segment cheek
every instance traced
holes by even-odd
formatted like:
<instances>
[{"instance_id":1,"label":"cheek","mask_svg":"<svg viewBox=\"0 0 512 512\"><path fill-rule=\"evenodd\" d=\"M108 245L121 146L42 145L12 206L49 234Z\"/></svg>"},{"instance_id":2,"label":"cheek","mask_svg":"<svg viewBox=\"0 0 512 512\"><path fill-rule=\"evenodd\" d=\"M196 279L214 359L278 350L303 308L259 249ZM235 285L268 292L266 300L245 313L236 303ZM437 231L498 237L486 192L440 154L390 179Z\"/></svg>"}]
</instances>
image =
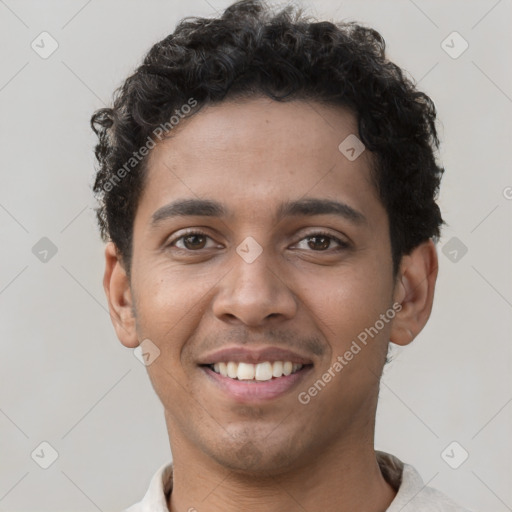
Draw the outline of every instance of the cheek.
<instances>
[{"instance_id":1,"label":"cheek","mask_svg":"<svg viewBox=\"0 0 512 512\"><path fill-rule=\"evenodd\" d=\"M338 272L315 277L314 286L308 286L304 293L305 307L311 310L313 318L317 318L319 327L329 342L334 358L346 351L354 340L360 335L364 340L364 333L379 321L381 314L385 314L390 307L393 288L392 283L391 268L386 268L375 258L366 265L357 265L344 267ZM368 338L374 340L373 345L382 344L387 344L391 324L379 322L378 336L372 329L373 338Z\"/></svg>"},{"instance_id":2,"label":"cheek","mask_svg":"<svg viewBox=\"0 0 512 512\"><path fill-rule=\"evenodd\" d=\"M153 262L145 267L140 266L136 279L137 317L137 332L140 340L148 338L160 349L159 357L147 368L154 385L159 381L166 386L174 384L171 376L166 374L165 370L169 371L174 378L179 376L181 383L184 379L183 360L187 341L197 328L205 311L205 298L213 287L216 281L211 275L180 271L177 267L172 268L166 263ZM161 365L164 369L158 369Z\"/></svg>"},{"instance_id":3,"label":"cheek","mask_svg":"<svg viewBox=\"0 0 512 512\"><path fill-rule=\"evenodd\" d=\"M167 332L169 337L173 337L173 332L180 330L193 318L201 313L202 301L215 284L217 275L213 276L208 272L199 272L180 268L167 262L152 261L145 265L141 265L137 278L137 309L140 327L146 331L155 331L161 334Z\"/></svg>"}]
</instances>

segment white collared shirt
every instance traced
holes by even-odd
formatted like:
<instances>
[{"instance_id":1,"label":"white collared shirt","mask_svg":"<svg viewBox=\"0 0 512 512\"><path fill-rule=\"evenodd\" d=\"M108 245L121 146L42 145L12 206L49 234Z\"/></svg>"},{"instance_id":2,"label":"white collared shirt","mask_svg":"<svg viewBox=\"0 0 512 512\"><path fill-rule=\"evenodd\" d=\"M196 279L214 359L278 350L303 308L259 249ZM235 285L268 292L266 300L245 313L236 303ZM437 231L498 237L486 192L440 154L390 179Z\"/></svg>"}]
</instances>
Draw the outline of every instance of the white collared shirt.
<instances>
[{"instance_id":1,"label":"white collared shirt","mask_svg":"<svg viewBox=\"0 0 512 512\"><path fill-rule=\"evenodd\" d=\"M444 494L430 487L426 487L420 475L411 465L405 464L394 456L380 451L376 451L378 463L385 478L391 486L397 490L396 496L386 512L470 512L456 504ZM167 500L172 488L172 463L167 463L158 469L152 478L147 492L140 502L124 510L123 512L169 512L167 505Z\"/></svg>"}]
</instances>

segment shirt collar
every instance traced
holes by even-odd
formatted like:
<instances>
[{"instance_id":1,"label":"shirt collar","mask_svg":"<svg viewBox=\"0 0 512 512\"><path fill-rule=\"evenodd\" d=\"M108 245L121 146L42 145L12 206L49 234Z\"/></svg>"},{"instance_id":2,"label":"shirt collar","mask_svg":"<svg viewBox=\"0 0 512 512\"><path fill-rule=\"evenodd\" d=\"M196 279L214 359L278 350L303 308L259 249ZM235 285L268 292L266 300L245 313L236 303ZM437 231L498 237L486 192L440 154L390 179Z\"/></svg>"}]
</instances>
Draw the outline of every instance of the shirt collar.
<instances>
[{"instance_id":1,"label":"shirt collar","mask_svg":"<svg viewBox=\"0 0 512 512\"><path fill-rule=\"evenodd\" d=\"M402 512L417 511L420 505L422 511L433 511L444 510L452 512L469 512L459 507L440 492L425 486L421 477L414 467L404 463L393 455L380 451L376 451L377 460L382 473L387 482L397 491L396 497L385 512ZM158 469L152 478L148 489L143 499L138 503L128 508L123 512L168 512L167 501L173 486L172 463L166 463Z\"/></svg>"}]
</instances>

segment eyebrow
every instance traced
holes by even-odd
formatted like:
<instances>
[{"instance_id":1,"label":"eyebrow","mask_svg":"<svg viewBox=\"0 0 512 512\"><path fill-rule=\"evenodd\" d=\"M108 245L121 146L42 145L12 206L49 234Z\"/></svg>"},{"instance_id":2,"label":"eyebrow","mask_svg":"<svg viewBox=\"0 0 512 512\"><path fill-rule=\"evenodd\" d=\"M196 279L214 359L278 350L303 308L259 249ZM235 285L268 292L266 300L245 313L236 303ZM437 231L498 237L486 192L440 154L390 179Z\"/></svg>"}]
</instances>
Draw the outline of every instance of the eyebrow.
<instances>
[{"instance_id":1,"label":"eyebrow","mask_svg":"<svg viewBox=\"0 0 512 512\"><path fill-rule=\"evenodd\" d=\"M367 223L366 217L360 212L345 203L333 200L313 198L306 198L293 201L283 202L278 208L276 217L276 221L279 221L286 217L301 216L330 215L336 215L357 225ZM214 200L202 199L180 199L163 206L156 211L152 216L150 223L151 228L156 228L161 222L170 218L192 216L219 217L226 217L231 213L222 204Z\"/></svg>"}]
</instances>

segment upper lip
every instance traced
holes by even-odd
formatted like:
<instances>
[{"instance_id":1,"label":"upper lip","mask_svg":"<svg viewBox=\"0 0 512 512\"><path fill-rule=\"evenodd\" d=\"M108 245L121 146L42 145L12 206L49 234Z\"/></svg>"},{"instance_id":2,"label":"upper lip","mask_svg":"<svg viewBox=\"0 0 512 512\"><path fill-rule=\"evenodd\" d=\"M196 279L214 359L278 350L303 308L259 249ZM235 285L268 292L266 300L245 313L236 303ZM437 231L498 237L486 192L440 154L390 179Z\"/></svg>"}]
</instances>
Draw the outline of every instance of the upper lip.
<instances>
[{"instance_id":1,"label":"upper lip","mask_svg":"<svg viewBox=\"0 0 512 512\"><path fill-rule=\"evenodd\" d=\"M288 361L297 364L304 364L302 365L312 364L312 360L295 352L289 350L276 347L244 348L246 347L235 346L237 347L227 347L207 354L202 357L198 363L200 365L208 365L220 362L240 362L256 364L263 362Z\"/></svg>"}]
</instances>

